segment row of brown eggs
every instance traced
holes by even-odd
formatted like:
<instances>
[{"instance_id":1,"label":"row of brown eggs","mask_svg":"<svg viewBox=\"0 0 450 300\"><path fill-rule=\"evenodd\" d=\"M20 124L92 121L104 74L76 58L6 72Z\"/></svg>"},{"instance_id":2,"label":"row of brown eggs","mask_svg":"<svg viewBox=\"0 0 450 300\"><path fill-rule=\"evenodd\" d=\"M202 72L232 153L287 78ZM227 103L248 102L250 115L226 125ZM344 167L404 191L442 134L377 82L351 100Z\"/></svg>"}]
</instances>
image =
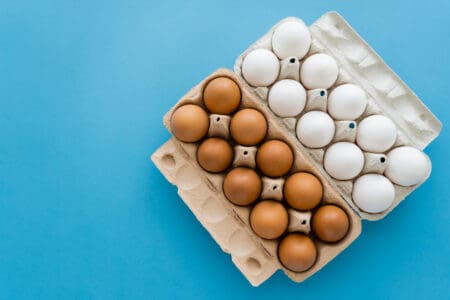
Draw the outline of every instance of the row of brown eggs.
<instances>
[{"instance_id":1,"label":"row of brown eggs","mask_svg":"<svg viewBox=\"0 0 450 300\"><path fill-rule=\"evenodd\" d=\"M241 101L241 92L239 86L231 79L224 76L210 80L203 92L203 103L210 113L219 114L233 114L230 123L231 140L215 137L204 138L207 134L209 127L208 113L200 106L193 104L186 104L176 109L171 118L171 129L176 138L184 142L200 142L197 151L197 161L204 170L211 173L218 173L228 171L223 181L223 193L230 202L239 206L251 206L250 225L255 234L264 239L281 239L278 249L278 255L281 262L285 267L295 272L302 272L312 267L317 259L317 248L312 238L304 233L286 233L289 222L288 208L304 211L316 210L312 218L312 230L315 237L324 242L333 243L342 240L347 234L350 224L348 217L343 209L335 205L328 204L319 206L323 196L323 188L319 179L310 173L300 172L289 174L294 162L294 154L289 145L280 140L265 140L268 128L267 120L261 112L248 108L239 109ZM262 183L260 174L273 178L287 176L283 190L283 202L269 199L257 200L261 197ZM238 167L230 169L233 160L234 152L231 143L247 146L257 146L256 159L256 170L248 167Z\"/></svg>"}]
</instances>

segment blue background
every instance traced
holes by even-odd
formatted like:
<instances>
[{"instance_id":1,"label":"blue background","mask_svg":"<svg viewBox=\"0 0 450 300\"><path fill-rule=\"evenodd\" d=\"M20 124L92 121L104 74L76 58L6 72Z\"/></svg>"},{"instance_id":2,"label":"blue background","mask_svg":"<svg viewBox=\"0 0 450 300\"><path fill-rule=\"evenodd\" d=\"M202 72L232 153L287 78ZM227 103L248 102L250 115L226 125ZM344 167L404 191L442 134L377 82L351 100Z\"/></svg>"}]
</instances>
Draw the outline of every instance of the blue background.
<instances>
[{"instance_id":1,"label":"blue background","mask_svg":"<svg viewBox=\"0 0 450 300\"><path fill-rule=\"evenodd\" d=\"M450 1L298 1L195 2L191 1L13 1L0 1L0 299L89 299L209 298L296 299L377 298L406 299L417 298L442 299L450 297L450 233L449 134L445 127L450 120L449 89ZM257 289L252 288L177 196L175 188L168 183L149 160L150 154L170 136L161 123L162 115L189 89L218 67L232 67L236 56L280 19L292 15L302 17L308 25L328 10L339 11L444 123L444 132L426 151L434 161L434 171L431 178L385 219L376 223L364 222L362 235L345 251L321 271L301 285L295 284L279 272Z\"/></svg>"}]
</instances>

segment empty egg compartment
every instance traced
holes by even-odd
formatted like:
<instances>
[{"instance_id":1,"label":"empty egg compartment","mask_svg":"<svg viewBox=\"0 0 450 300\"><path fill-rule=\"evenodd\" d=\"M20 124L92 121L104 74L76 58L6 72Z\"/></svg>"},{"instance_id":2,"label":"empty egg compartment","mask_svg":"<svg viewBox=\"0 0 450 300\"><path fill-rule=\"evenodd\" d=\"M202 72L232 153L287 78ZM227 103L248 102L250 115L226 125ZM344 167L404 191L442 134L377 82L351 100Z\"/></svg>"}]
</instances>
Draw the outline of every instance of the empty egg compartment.
<instances>
[{"instance_id":1,"label":"empty egg compartment","mask_svg":"<svg viewBox=\"0 0 450 300\"><path fill-rule=\"evenodd\" d=\"M282 269L293 281L301 282L316 272L348 246L361 233L361 220L340 195L317 170L311 158L293 143L293 137L274 121L274 115L256 96L252 91L243 85L243 81L230 70L220 69L208 77L184 96L164 117L164 124L171 131L173 126L171 120L176 109L188 104L194 104L211 113L208 115L209 125L206 136L194 142L183 142L175 137L170 140L171 151L194 170L185 180L200 181L198 192L188 193L179 187L179 179L170 178L165 174L172 183L178 186L180 195L204 226L218 242L223 250L231 254L233 261L252 284L257 286L278 269ZM317 177L323 186L323 196L318 207L304 211L297 210L289 206L284 199L283 190L285 179L296 172L307 172ZM312 239L317 249L317 257L311 267L301 272L294 272L286 268L278 259L278 245L280 240L291 233L299 233ZM262 238L255 233L250 223L250 215L253 208L264 200L271 200L275 203L281 203L288 213L288 226L280 237L271 240ZM205 88L214 78L229 77L241 87L241 102L239 108L232 109L227 115L211 112L202 99ZM324 242L317 238L311 229L310 221L316 211L326 204L332 204L342 209L348 218L348 230L343 238L335 242ZM261 188L256 201L249 203L232 203L224 190L224 179L231 171L241 167L255 170L261 179ZM235 139L237 133L230 129L230 120L245 109L253 109L263 114L267 122L267 131L262 140L242 145L230 138L231 134ZM261 164L257 162L257 153L267 141L282 141L288 145L294 157L291 167L285 173L269 176L261 170ZM233 157L226 167L217 172L207 171L199 162L199 146L212 137L228 140L233 150ZM173 159L163 159L165 150L158 150L153 159L161 170L164 160L173 169ZM239 136L239 140L245 143L249 137ZM218 231L228 238L218 238ZM230 231L236 230L240 228L238 233L234 234ZM203 203L195 206L194 201ZM218 221L212 225L211 221ZM177 174L178 170L171 172Z\"/></svg>"},{"instance_id":2,"label":"empty egg compartment","mask_svg":"<svg viewBox=\"0 0 450 300\"><path fill-rule=\"evenodd\" d=\"M331 12L324 15L309 28L311 46L306 50L291 40L283 44L282 38L286 39L295 34L297 39L308 42L303 21L296 18L286 18L277 24L239 56L235 64L235 72L244 80L247 87L254 90L265 107L270 108L278 125L284 127L286 132L292 137L296 147L308 153L314 159L317 170L345 199L348 203L363 219L378 220L386 215L429 176L431 168L428 158L402 146L408 146L421 150L436 137L441 129L441 123L337 13ZM356 114L333 106L328 100L331 94L335 100L341 89L348 93L358 93L361 88L368 102L363 108L353 107ZM398 170L405 166L404 155L420 158L422 170L422 177L418 182ZM386 146L379 148L371 144L372 132L378 133L369 126L384 126L389 122L393 124L391 130L393 134L381 137L388 141ZM330 64L329 59L336 61L337 70L331 65L328 71L317 76L311 70L313 65ZM383 191L380 199L385 201L373 200L367 204L367 195L371 195L366 187ZM315 125L320 122L321 130L310 136L303 134L306 130L301 130ZM342 152L348 156L354 153L355 158L347 163L342 162ZM387 171L390 156L394 161ZM354 190L355 202L352 196L355 181L358 187ZM259 76L264 71L272 76ZM335 73L335 77L329 80L330 73ZM321 82L318 85L311 78ZM288 103L285 98L294 99ZM361 123L363 127L362 131L358 128Z\"/></svg>"}]
</instances>

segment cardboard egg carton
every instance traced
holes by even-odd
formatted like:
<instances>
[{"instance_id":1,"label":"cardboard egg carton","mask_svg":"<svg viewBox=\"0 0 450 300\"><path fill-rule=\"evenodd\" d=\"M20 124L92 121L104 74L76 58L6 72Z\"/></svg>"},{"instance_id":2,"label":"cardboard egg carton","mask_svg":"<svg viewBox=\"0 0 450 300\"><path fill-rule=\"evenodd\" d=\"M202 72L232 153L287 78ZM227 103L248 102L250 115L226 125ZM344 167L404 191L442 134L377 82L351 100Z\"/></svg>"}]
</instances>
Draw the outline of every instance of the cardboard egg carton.
<instances>
[{"instance_id":1,"label":"cardboard egg carton","mask_svg":"<svg viewBox=\"0 0 450 300\"><path fill-rule=\"evenodd\" d=\"M223 251L230 254L233 262L253 286L257 286L269 278L278 270L283 270L290 279L301 282L318 271L355 240L361 232L361 219L376 220L382 218L419 185L408 187L395 186L396 192L395 202L387 211L377 214L361 212L351 199L352 181L339 181L331 178L323 168L323 157L325 149L310 149L303 146L295 136L295 125L298 118L279 118L269 108L266 101L269 88L254 88L246 83L240 69L243 57L254 48L271 49L271 37L274 30L279 24L297 18L287 18L276 25L237 59L234 72L224 69L214 72L185 95L164 117L164 124L170 132L170 118L175 109L182 105L190 103L204 107L202 97L204 87L212 78L224 76L232 78L240 87L242 95L240 108L254 108L264 114L268 123L268 133L265 140L278 139L287 143L293 151L295 159L291 172L304 171L314 174L322 182L324 194L321 204L332 203L344 209L349 218L350 228L345 238L337 243L324 243L316 238L315 243L319 252L316 262L308 271L296 273L284 268L277 256L278 240L265 240L255 234L249 224L250 207L242 207L232 204L224 195L222 187L226 172L215 174L206 172L197 162L196 151L200 143L185 143L172 137L150 157L169 182L177 186L179 195L204 227L216 241ZM340 72L335 86L345 83L358 84L368 94L368 106L362 117L356 120L335 122L336 130L333 142L342 141L355 142L357 123L366 116L374 114L387 115L396 125L399 133L394 147L407 144L423 150L439 133L442 125L417 97L337 13L332 12L324 15L310 27L312 42L310 51L307 56L318 52L330 54L338 64ZM288 232L301 232L306 234L310 232L311 212L302 212L290 209ZM281 200L284 179L262 177L263 187L260 199ZM247 166L255 169L256 147L246 147L235 145L233 166ZM230 116L210 114L209 136L217 136L228 139ZM327 91L317 90L307 91L307 103L304 112L315 110L327 111ZM387 159L384 153L365 153L365 164L362 173L383 173L386 165L380 164L382 158ZM301 61L286 59L280 62L281 69L279 79L289 78L298 80Z\"/></svg>"},{"instance_id":2,"label":"cardboard egg carton","mask_svg":"<svg viewBox=\"0 0 450 300\"><path fill-rule=\"evenodd\" d=\"M393 204L385 211L376 214L363 212L352 201L352 186L357 177L352 180L344 181L337 180L328 175L323 166L323 156L328 146L337 141L344 141L355 142L357 123L369 115L377 114L384 115L392 120L397 125L397 140L392 148L400 146L411 146L423 150L433 139L437 137L443 126L440 122L408 87L360 37L342 17L335 12L328 12L309 27L311 35L311 47L307 55L302 60L313 54L324 53L333 57L339 66L339 75L335 84L327 91L315 90L307 91L307 102L305 110L298 116L294 118L285 118L275 117L282 122L285 132L295 138L295 123L306 111L317 110L326 111L326 107L328 91L341 84L352 83L361 87L367 95L368 103L366 110L361 117L353 121L335 121L336 131L333 142L321 149L312 149L304 147L298 140L294 138L296 148L308 153L313 159L318 172L342 195L347 202L363 219L372 220L378 220L384 217L421 184L405 187L394 184L396 197ZM271 38L276 27L285 22L294 20L304 22L298 19L290 17L283 20L274 26L237 58L234 69L236 73L242 78L241 67L244 57L251 51L258 48L264 48L272 51ZM367 173L383 173L388 162L384 153L372 153L364 152L365 160L365 166L360 176ZM278 80L289 78L299 81L299 71L302 62L295 58L286 58L280 62L280 72ZM267 107L267 97L270 87L252 87L246 82L246 86L257 94L263 104ZM353 123L352 129L348 124Z\"/></svg>"},{"instance_id":3,"label":"cardboard egg carton","mask_svg":"<svg viewBox=\"0 0 450 300\"><path fill-rule=\"evenodd\" d=\"M184 104L195 104L204 107L202 100L203 89L208 82L217 77L225 76L233 79L240 86L242 95L240 109L247 108L254 108L264 114L268 123L268 132L265 140L279 139L285 142L292 148L295 158L291 173L302 171L310 172L318 177L322 183L324 191L322 205L327 203L335 204L344 209L349 218L350 224L349 231L343 240L332 244L315 241L318 251L318 257L312 268L304 272L296 273L285 268L279 261L277 255L278 240L266 240L259 237L254 233L249 224L249 218L251 207L243 207L234 205L224 196L222 186L226 173L214 174L206 172L197 162L196 153L199 143L185 143L173 137L154 153L151 158L167 180L178 187L178 193L182 199L223 250L230 254L233 262L250 282L254 286L261 284L279 269L283 270L289 278L297 282L301 282L319 270L355 240L361 232L361 219L346 203L340 195L317 170L313 161L305 151L296 147L292 136L286 133L282 125L272 112L265 106L251 89L245 86L243 80L230 70L224 69L219 69L187 93L164 117L164 124L170 132L170 118L175 109ZM311 212L304 212L289 210L289 227L288 231L309 233L310 227ZM263 187L261 199L277 199L281 194L284 179L275 179L262 177ZM216 115L211 115L210 130L215 127ZM235 160L241 158L239 146L235 146ZM228 135L219 131L219 135ZM245 162L238 163L245 166Z\"/></svg>"}]
</instances>

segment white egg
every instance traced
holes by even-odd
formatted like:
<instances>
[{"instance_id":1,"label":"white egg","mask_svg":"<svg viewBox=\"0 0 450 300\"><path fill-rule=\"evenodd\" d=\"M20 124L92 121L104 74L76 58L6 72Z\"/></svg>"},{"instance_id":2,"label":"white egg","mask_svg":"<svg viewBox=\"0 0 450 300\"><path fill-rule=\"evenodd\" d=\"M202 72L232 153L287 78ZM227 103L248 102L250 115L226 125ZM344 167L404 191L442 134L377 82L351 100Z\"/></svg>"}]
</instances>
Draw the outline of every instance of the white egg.
<instances>
[{"instance_id":1,"label":"white egg","mask_svg":"<svg viewBox=\"0 0 450 300\"><path fill-rule=\"evenodd\" d=\"M307 53L310 47L311 41L311 36L308 27L301 21L288 21L278 26L275 30L272 37L272 46L273 50L278 57L282 59L292 56L296 57L299 59L303 58Z\"/></svg>"},{"instance_id":2,"label":"white egg","mask_svg":"<svg viewBox=\"0 0 450 300\"><path fill-rule=\"evenodd\" d=\"M362 152L359 147L352 143L346 142L340 142L332 145L326 150L324 158L324 167L328 174L334 178L340 180L349 180L355 177L362 171L364 164L364 156Z\"/></svg>"},{"instance_id":3,"label":"white egg","mask_svg":"<svg viewBox=\"0 0 450 300\"><path fill-rule=\"evenodd\" d=\"M352 197L354 202L360 209L369 213L379 213L384 211L390 207L394 201L395 197L395 189L392 183L384 176L377 174L366 174L357 179L354 184L353 187Z\"/></svg>"},{"instance_id":4,"label":"white egg","mask_svg":"<svg viewBox=\"0 0 450 300\"><path fill-rule=\"evenodd\" d=\"M289 79L285 79L277 82L272 86L268 95L268 102L269 106L274 113L281 117L292 117L297 115L302 112L305 106L306 100L306 92L302 85L297 81Z\"/></svg>"},{"instance_id":5,"label":"white egg","mask_svg":"<svg viewBox=\"0 0 450 300\"><path fill-rule=\"evenodd\" d=\"M431 162L427 155L421 151L415 148L407 146L402 146L392 150L387 154L388 165L385 171L385 175L394 183L404 186L411 186L422 182L431 174Z\"/></svg>"},{"instance_id":6,"label":"white egg","mask_svg":"<svg viewBox=\"0 0 450 300\"><path fill-rule=\"evenodd\" d=\"M326 146L330 143L334 136L335 130L335 126L334 122L329 115L323 112L319 111L312 111L303 115L299 120L296 127L296 133L298 138L302 144L308 147L313 148L318 148Z\"/></svg>"},{"instance_id":7,"label":"white egg","mask_svg":"<svg viewBox=\"0 0 450 300\"><path fill-rule=\"evenodd\" d=\"M357 144L364 150L366 151L379 153L384 152L391 148L395 142L397 137L397 130L395 124L388 118L384 116L380 115L372 115L362 120L358 125L356 140Z\"/></svg>"},{"instance_id":8,"label":"white egg","mask_svg":"<svg viewBox=\"0 0 450 300\"><path fill-rule=\"evenodd\" d=\"M306 58L301 67L300 75L302 84L308 89L313 89L320 88L327 89L333 85L337 79L338 75L338 67L336 61L330 56L325 54L319 53Z\"/></svg>"},{"instance_id":9,"label":"white egg","mask_svg":"<svg viewBox=\"0 0 450 300\"><path fill-rule=\"evenodd\" d=\"M353 84L344 84L335 88L330 94L328 98L328 112L334 119L339 120L354 120L360 117L366 109L367 101L365 92L358 86Z\"/></svg>"},{"instance_id":10,"label":"white egg","mask_svg":"<svg viewBox=\"0 0 450 300\"><path fill-rule=\"evenodd\" d=\"M243 76L247 82L254 87L258 87L269 86L278 78L280 66L279 61L275 55L270 51L266 49L256 49L247 54L244 59L242 63L242 72Z\"/></svg>"}]
</instances>

